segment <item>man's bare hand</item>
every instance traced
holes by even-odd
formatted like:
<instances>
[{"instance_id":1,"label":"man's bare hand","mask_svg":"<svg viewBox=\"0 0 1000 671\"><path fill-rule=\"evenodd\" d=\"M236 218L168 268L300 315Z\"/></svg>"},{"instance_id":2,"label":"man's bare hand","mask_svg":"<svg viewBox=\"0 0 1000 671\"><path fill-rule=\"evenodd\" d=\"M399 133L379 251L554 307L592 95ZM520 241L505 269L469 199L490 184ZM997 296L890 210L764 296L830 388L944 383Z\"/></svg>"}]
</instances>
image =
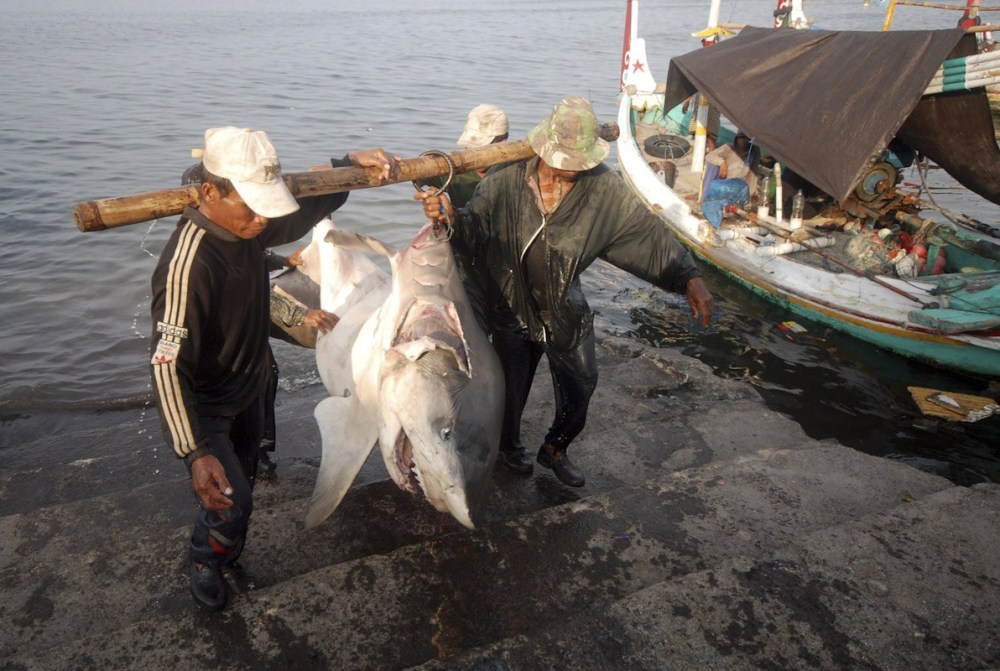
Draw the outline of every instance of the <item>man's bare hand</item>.
<instances>
[{"instance_id":1,"label":"man's bare hand","mask_svg":"<svg viewBox=\"0 0 1000 671\"><path fill-rule=\"evenodd\" d=\"M380 169L378 177L378 181L385 181L391 178L395 178L397 174L400 160L398 156L391 156L385 153L383 149L379 148L369 149L352 152L347 156L353 165L360 167L375 167Z\"/></svg>"},{"instance_id":2,"label":"man's bare hand","mask_svg":"<svg viewBox=\"0 0 1000 671\"><path fill-rule=\"evenodd\" d=\"M303 245L287 256L286 262L289 267L296 267L304 264L304 260L302 257L303 252L309 245Z\"/></svg>"},{"instance_id":3,"label":"man's bare hand","mask_svg":"<svg viewBox=\"0 0 1000 671\"><path fill-rule=\"evenodd\" d=\"M195 460L191 465L192 486L202 503L203 507L216 512L220 512L229 508L233 505L233 501L229 498L233 493L233 489L226 476L225 471L220 462L214 455L207 455Z\"/></svg>"},{"instance_id":4,"label":"man's bare hand","mask_svg":"<svg viewBox=\"0 0 1000 671\"><path fill-rule=\"evenodd\" d=\"M688 281L686 288L686 294L688 303L691 309L693 318L699 321L702 325L707 327L710 323L713 306L713 298L706 285L701 277L696 277Z\"/></svg>"},{"instance_id":5,"label":"man's bare hand","mask_svg":"<svg viewBox=\"0 0 1000 671\"><path fill-rule=\"evenodd\" d=\"M320 309L312 309L307 312L302 323L307 326L317 328L321 334L325 334L334 328L339 321L339 317L333 313Z\"/></svg>"},{"instance_id":6,"label":"man's bare hand","mask_svg":"<svg viewBox=\"0 0 1000 671\"><path fill-rule=\"evenodd\" d=\"M423 201L424 211L425 215L429 220L437 222L454 222L455 212L454 208L446 194L434 195L429 191L424 192L419 192L414 195L413 199Z\"/></svg>"}]
</instances>

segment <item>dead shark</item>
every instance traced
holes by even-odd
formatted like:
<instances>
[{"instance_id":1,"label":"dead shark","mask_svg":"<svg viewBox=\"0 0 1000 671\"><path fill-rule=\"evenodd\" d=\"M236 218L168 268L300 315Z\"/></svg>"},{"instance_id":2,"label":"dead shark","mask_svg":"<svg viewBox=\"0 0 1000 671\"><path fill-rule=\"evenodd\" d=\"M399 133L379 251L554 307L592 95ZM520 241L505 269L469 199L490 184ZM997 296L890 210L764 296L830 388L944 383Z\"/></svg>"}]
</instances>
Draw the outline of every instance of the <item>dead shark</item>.
<instances>
[{"instance_id":1,"label":"dead shark","mask_svg":"<svg viewBox=\"0 0 1000 671\"><path fill-rule=\"evenodd\" d=\"M482 517L490 476L497 455L503 410L503 374L492 346L476 321L458 274L449 242L438 238L431 223L422 228L408 246L398 251L370 237L339 230L324 221L314 232L314 244L318 249L318 274L307 258L306 271L319 282L322 307L341 317L334 330L318 338L316 348L318 370L329 395L314 409L322 440L322 461L305 522L307 529L321 522L337 508L377 441L389 476L401 489L422 494L438 511L451 513L460 523L472 529ZM392 283L367 255L374 251L390 259Z\"/></svg>"}]
</instances>

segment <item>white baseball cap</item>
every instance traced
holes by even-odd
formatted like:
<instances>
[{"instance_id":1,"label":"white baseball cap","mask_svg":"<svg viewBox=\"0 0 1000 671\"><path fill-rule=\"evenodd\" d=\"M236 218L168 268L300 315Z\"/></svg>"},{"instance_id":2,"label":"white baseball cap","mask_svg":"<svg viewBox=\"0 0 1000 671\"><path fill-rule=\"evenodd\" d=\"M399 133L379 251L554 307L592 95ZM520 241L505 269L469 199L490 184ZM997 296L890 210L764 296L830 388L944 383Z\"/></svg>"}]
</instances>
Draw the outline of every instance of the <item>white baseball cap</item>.
<instances>
[{"instance_id":1,"label":"white baseball cap","mask_svg":"<svg viewBox=\"0 0 1000 671\"><path fill-rule=\"evenodd\" d=\"M508 121L505 112L500 108L491 104L482 104L477 106L470 111L462 134L456 142L458 146L469 148L481 147L492 143L495 138L508 133Z\"/></svg>"},{"instance_id":2,"label":"white baseball cap","mask_svg":"<svg viewBox=\"0 0 1000 671\"><path fill-rule=\"evenodd\" d=\"M287 187L281 175L281 166L274 148L265 132L248 128L222 127L205 130L205 151L202 159L205 169L212 174L229 180L250 209L257 214L270 219L285 216L299 209L299 205Z\"/></svg>"}]
</instances>

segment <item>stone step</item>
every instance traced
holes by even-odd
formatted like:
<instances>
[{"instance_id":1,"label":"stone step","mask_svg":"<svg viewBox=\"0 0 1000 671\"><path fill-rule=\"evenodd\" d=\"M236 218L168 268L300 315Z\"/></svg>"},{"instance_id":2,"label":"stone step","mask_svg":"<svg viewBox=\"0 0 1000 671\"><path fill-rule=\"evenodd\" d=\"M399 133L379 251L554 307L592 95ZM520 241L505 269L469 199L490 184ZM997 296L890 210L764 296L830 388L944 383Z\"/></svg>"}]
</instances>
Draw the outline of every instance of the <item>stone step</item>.
<instances>
[{"instance_id":1,"label":"stone step","mask_svg":"<svg viewBox=\"0 0 1000 671\"><path fill-rule=\"evenodd\" d=\"M187 591L186 541L196 509L187 476L0 518L0 582L6 595L0 614L30 613L24 624L0 634L0 652L25 645L46 647L54 642L88 632L119 628L155 610L171 613L193 606ZM281 465L277 480L263 480L255 491L255 511L245 563L258 569L261 587L277 584L325 566L374 554L386 554L402 546L465 530L452 517L438 513L426 502L398 489L385 475L379 454L372 457L336 514L313 530L303 531L302 523L316 476L316 467L304 461ZM496 520L578 499L553 480L533 496L513 495L530 481L501 470L495 475L489 515ZM91 621L86 615L96 601L109 615ZM44 612L39 627L30 622Z\"/></svg>"},{"instance_id":2,"label":"stone step","mask_svg":"<svg viewBox=\"0 0 1000 671\"><path fill-rule=\"evenodd\" d=\"M809 443L795 450L766 450L657 477L511 518L491 520L480 531L444 530L415 543L392 546L384 537L410 533L405 509L428 510L401 504L389 486L369 488L378 502L361 523L348 506L315 530L279 536L295 526L283 505L264 515L244 556L264 574L281 575L282 565L300 554L326 556L325 564L307 573L265 583L265 588L234 600L225 612L211 617L191 607L181 571L170 573L169 562L180 565L184 531L126 559L119 566L159 574L161 579L136 582L130 571L77 596L104 615L125 607L132 624L112 627L80 626L81 604L40 602L46 581L70 581L77 562L56 576L37 580L33 591L18 587L17 574L4 570L5 593L14 595L0 607L4 621L29 622L0 651L11 662L32 668L282 668L296 664L315 669L403 668L460 655L463 651L520 636L532 641L582 612L598 616L633 593L725 566L727 562L762 562L812 533L869 518L876 519L906 503L952 487L946 480L837 446ZM366 556L350 559L341 546L364 548ZM97 583L107 572L96 569L88 582ZM145 592L156 582L157 599ZM57 592L76 592L63 582ZM425 517L418 524L433 526L434 521Z\"/></svg>"},{"instance_id":3,"label":"stone step","mask_svg":"<svg viewBox=\"0 0 1000 671\"><path fill-rule=\"evenodd\" d=\"M187 546L197 505L187 477L0 518L0 584L5 598L0 602L0 617L11 617L15 625L0 631L0 659L13 649L44 649L62 640L71 640L83 634L98 636L146 617L150 613L173 614L193 608L187 581ZM315 529L304 531L302 523L316 476L316 467L301 462L285 468L277 481L264 481L257 486L250 547L244 554L245 563L259 568L262 588L326 566L392 550L465 528L385 480L354 486L337 514ZM99 619L88 616L96 606L104 614Z\"/></svg>"},{"instance_id":4,"label":"stone step","mask_svg":"<svg viewBox=\"0 0 1000 671\"><path fill-rule=\"evenodd\" d=\"M996 519L1000 519L1000 485L986 484L969 488L953 487L901 505L884 514L868 516L808 534L759 557L730 558L713 568L653 584L600 609L574 614L544 630L511 637L440 661L436 659L414 667L410 671L474 671L482 669L563 668L611 671L658 671L662 669L806 669L838 671L842 669L994 669L1000 661L1000 642L995 635L1000 619L996 609L1000 580Z\"/></svg>"}]
</instances>

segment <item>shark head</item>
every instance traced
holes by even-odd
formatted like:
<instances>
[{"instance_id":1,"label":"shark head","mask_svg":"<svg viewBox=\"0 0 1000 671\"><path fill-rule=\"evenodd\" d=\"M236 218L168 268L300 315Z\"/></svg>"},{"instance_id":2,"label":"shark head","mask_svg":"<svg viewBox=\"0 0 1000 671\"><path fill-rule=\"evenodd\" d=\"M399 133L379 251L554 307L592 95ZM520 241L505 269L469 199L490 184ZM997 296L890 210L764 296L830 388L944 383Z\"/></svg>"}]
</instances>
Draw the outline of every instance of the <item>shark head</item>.
<instances>
[{"instance_id":1,"label":"shark head","mask_svg":"<svg viewBox=\"0 0 1000 671\"><path fill-rule=\"evenodd\" d=\"M387 469L398 486L414 493L422 493L437 510L450 513L465 526L473 528L484 500L495 455L488 425L490 414L476 401L467 347L450 304L443 307L416 301L410 307L392 349L387 353L380 376L380 444Z\"/></svg>"}]
</instances>

